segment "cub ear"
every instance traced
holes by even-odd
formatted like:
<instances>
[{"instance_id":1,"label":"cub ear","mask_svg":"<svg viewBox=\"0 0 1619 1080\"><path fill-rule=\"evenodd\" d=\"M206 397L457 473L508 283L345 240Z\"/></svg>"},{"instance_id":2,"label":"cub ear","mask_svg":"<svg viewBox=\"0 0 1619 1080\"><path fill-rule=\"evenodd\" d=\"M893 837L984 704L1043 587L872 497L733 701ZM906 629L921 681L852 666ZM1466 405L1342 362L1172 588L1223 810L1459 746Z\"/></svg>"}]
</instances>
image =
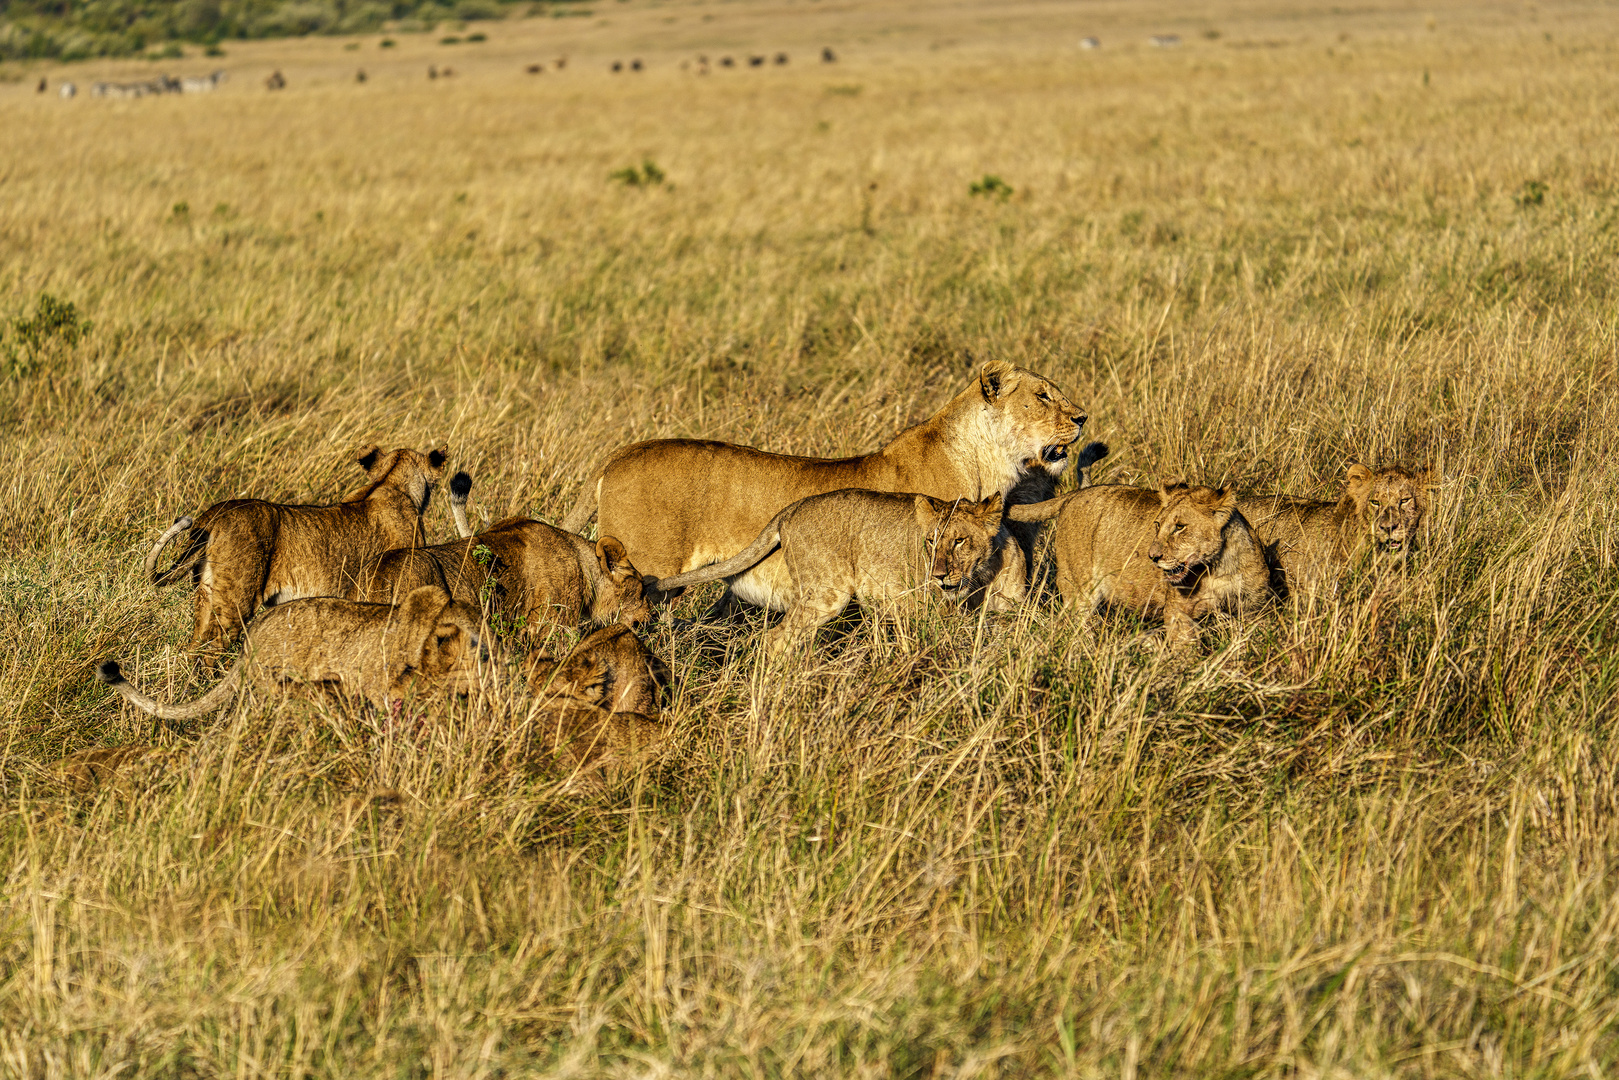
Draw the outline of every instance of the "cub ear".
<instances>
[{"instance_id":1,"label":"cub ear","mask_svg":"<svg viewBox=\"0 0 1619 1080\"><path fill-rule=\"evenodd\" d=\"M596 542L596 551L599 565L603 574L618 578L625 578L639 575L630 561L623 545L615 536L603 536Z\"/></svg>"},{"instance_id":2,"label":"cub ear","mask_svg":"<svg viewBox=\"0 0 1619 1080\"><path fill-rule=\"evenodd\" d=\"M441 446L430 451L427 457L430 467L441 472L447 460L448 454L448 450L447 446Z\"/></svg>"},{"instance_id":3,"label":"cub ear","mask_svg":"<svg viewBox=\"0 0 1619 1080\"><path fill-rule=\"evenodd\" d=\"M1161 484L1159 491L1160 503L1166 505L1174 496L1187 492L1191 486L1184 482Z\"/></svg>"},{"instance_id":4,"label":"cub ear","mask_svg":"<svg viewBox=\"0 0 1619 1080\"><path fill-rule=\"evenodd\" d=\"M979 379L981 392L986 401L995 402L1002 394L1009 377L1015 369L1013 365L1003 360L988 360L980 366Z\"/></svg>"},{"instance_id":5,"label":"cub ear","mask_svg":"<svg viewBox=\"0 0 1619 1080\"><path fill-rule=\"evenodd\" d=\"M948 513L948 504L942 504L945 509L941 509L931 497L923 495L916 495L913 503L917 522L923 533L931 533L944 515Z\"/></svg>"},{"instance_id":6,"label":"cub ear","mask_svg":"<svg viewBox=\"0 0 1619 1080\"><path fill-rule=\"evenodd\" d=\"M356 452L355 461L365 472L370 473L381 457L381 451L379 446L373 444L361 448Z\"/></svg>"},{"instance_id":7,"label":"cub ear","mask_svg":"<svg viewBox=\"0 0 1619 1080\"><path fill-rule=\"evenodd\" d=\"M975 505L972 511L973 515L982 523L993 531L998 529L1003 513L1003 500L1000 492L995 492Z\"/></svg>"},{"instance_id":8,"label":"cub ear","mask_svg":"<svg viewBox=\"0 0 1619 1080\"><path fill-rule=\"evenodd\" d=\"M1358 462L1349 464L1345 473L1349 488L1360 488L1370 484L1374 478L1373 472L1366 466Z\"/></svg>"},{"instance_id":9,"label":"cub ear","mask_svg":"<svg viewBox=\"0 0 1619 1080\"><path fill-rule=\"evenodd\" d=\"M1230 518L1236 509L1238 501L1238 492L1235 486L1221 489L1216 489L1213 493L1214 504L1212 513L1216 520L1223 526Z\"/></svg>"}]
</instances>

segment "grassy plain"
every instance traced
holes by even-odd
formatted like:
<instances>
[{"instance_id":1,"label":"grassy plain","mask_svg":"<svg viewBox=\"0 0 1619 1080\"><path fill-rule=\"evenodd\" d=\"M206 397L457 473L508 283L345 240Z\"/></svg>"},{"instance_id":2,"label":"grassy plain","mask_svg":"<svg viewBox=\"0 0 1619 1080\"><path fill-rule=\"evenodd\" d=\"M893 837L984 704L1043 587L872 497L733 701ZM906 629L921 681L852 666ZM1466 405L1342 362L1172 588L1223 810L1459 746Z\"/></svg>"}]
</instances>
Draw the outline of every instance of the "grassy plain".
<instances>
[{"instance_id":1,"label":"grassy plain","mask_svg":"<svg viewBox=\"0 0 1619 1080\"><path fill-rule=\"evenodd\" d=\"M1619 1068L1619 746L1615 746L1619 239L1618 43L1610 7L1545 4L1302 13L1279 5L631 3L583 17L496 23L483 46L331 39L229 45L232 80L218 95L117 101L35 95L33 79L131 77L149 63L30 68L0 90L0 310L25 317L43 292L72 301L94 326L80 344L25 348L13 328L0 404L0 701L0 1072L22 1076L694 1075L1029 1076L1604 1076ZM1114 451L1100 475L1136 483L1195 477L1325 495L1350 459L1430 465L1440 474L1429 541L1409 574L1358 572L1337 601L1210 632L1204 661L1170 677L1123 620L1087 638L1047 598L1016 617L869 622L784 673L763 667L754 631L654 633L680 679L669 758L600 791L571 792L506 767L500 701L464 704L422 726L248 701L138 787L77 796L47 768L63 752L141 741L146 727L90 677L102 655L174 697L202 686L181 658L188 598L145 585L139 558L174 515L234 495L327 500L354 484L353 446L444 441L477 478L475 513L563 515L602 453L637 437L700 435L813 454L857 453L930 413L992 355L1036 368L1064 385ZM697 75L679 60L780 51L792 64ZM650 159L667 180L632 188L608 174ZM1003 178L1010 198L968 195L986 173ZM567 69L525 76L523 65L567 54ZM649 70L613 77L606 63L636 55ZM1179 50L1147 49L1155 32L1180 32ZM257 80L278 67L291 85L272 95Z\"/></svg>"}]
</instances>

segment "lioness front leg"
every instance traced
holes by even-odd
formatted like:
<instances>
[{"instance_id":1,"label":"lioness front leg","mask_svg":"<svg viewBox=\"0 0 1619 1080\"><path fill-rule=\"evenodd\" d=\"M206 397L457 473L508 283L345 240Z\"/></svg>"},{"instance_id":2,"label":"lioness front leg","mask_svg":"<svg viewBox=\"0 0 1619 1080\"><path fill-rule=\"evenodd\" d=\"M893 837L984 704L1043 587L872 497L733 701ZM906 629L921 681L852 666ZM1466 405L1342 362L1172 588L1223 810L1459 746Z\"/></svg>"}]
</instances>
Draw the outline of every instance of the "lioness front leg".
<instances>
[{"instance_id":1,"label":"lioness front leg","mask_svg":"<svg viewBox=\"0 0 1619 1080\"><path fill-rule=\"evenodd\" d=\"M780 624L766 633L766 652L773 660L799 644L812 645L816 631L839 615L854 597L851 591L825 586L799 589L795 598Z\"/></svg>"}]
</instances>

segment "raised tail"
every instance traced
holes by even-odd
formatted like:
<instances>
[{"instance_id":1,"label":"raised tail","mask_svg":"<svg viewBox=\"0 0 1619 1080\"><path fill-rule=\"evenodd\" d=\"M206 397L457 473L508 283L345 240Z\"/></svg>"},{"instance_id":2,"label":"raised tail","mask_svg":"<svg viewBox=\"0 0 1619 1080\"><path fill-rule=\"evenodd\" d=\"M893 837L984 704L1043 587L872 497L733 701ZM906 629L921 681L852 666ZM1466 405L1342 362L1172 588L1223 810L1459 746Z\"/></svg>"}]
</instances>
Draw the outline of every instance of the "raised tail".
<instances>
[{"instance_id":1,"label":"raised tail","mask_svg":"<svg viewBox=\"0 0 1619 1080\"><path fill-rule=\"evenodd\" d=\"M192 528L194 519L183 514L161 536L146 556L145 567L149 578L155 587L161 588L174 583L184 571L189 571L201 556L206 544L194 540L169 569L159 572L156 566L163 551L180 534Z\"/></svg>"},{"instance_id":2,"label":"raised tail","mask_svg":"<svg viewBox=\"0 0 1619 1080\"><path fill-rule=\"evenodd\" d=\"M776 549L780 541L780 526L783 515L779 513L746 549L727 560L658 581L652 587L665 593L741 574L763 560Z\"/></svg>"},{"instance_id":3,"label":"raised tail","mask_svg":"<svg viewBox=\"0 0 1619 1080\"><path fill-rule=\"evenodd\" d=\"M107 659L97 666L96 677L138 708L162 720L169 721L185 721L217 710L228 704L234 697L241 681L242 659L238 661L226 675L221 683L197 700L183 705L165 705L146 695L126 681L116 660Z\"/></svg>"},{"instance_id":4,"label":"raised tail","mask_svg":"<svg viewBox=\"0 0 1619 1080\"><path fill-rule=\"evenodd\" d=\"M1090 485L1089 469L1098 461L1109 455L1110 449L1105 443L1094 441L1089 443L1075 455L1074 462L1079 479L1079 487L1083 488Z\"/></svg>"},{"instance_id":5,"label":"raised tail","mask_svg":"<svg viewBox=\"0 0 1619 1080\"><path fill-rule=\"evenodd\" d=\"M563 520L561 527L566 531L582 535L585 528L596 514L600 492L600 485L604 472L599 472L584 485L573 507Z\"/></svg>"},{"instance_id":6,"label":"raised tail","mask_svg":"<svg viewBox=\"0 0 1619 1080\"><path fill-rule=\"evenodd\" d=\"M466 501L472 485L471 477L464 470L455 474L450 481L450 504L458 535L462 538L468 538L474 535L466 514Z\"/></svg>"}]
</instances>

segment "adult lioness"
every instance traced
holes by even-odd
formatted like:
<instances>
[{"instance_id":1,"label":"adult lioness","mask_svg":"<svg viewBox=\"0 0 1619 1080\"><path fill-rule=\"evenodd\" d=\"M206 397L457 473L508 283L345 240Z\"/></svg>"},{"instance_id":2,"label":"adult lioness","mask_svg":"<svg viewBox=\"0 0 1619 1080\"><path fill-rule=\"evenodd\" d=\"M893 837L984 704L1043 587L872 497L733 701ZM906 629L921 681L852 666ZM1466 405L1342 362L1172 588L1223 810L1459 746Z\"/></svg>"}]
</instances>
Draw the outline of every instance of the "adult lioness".
<instances>
[{"instance_id":1,"label":"adult lioness","mask_svg":"<svg viewBox=\"0 0 1619 1080\"><path fill-rule=\"evenodd\" d=\"M780 625L767 632L767 650L776 656L841 613L851 600L918 603L932 584L949 598L981 602L986 583L976 575L998 544L1010 544L1002 528L1002 499L998 492L977 503L948 502L918 495L862 490L841 490L800 499L775 516L748 547L733 558L656 583L665 592L746 573L780 548L787 579L785 590L753 593L762 605L787 612Z\"/></svg>"},{"instance_id":2,"label":"adult lioness","mask_svg":"<svg viewBox=\"0 0 1619 1080\"><path fill-rule=\"evenodd\" d=\"M1115 485L1094 486L1049 502L1009 508L1009 517L1026 521L1057 519L1053 545L1057 562L1056 584L1065 604L1080 606L1087 615L1105 606L1124 607L1145 615L1163 617L1171 646L1179 648L1197 644L1196 617L1219 611L1236 614L1262 606L1270 598L1270 574L1259 543L1237 506L1236 490L1173 484L1155 490Z\"/></svg>"},{"instance_id":3,"label":"adult lioness","mask_svg":"<svg viewBox=\"0 0 1619 1080\"><path fill-rule=\"evenodd\" d=\"M137 707L163 720L185 721L226 706L244 683L265 694L295 687L330 692L384 706L416 687L439 686L461 692L475 688L478 660L484 651L479 636L479 614L472 606L453 601L441 587L429 586L412 591L398 606L362 603L332 598L305 599L274 606L253 622L245 636L242 655L220 684L193 703L166 706L128 684L115 660L102 661L96 676Z\"/></svg>"},{"instance_id":4,"label":"adult lioness","mask_svg":"<svg viewBox=\"0 0 1619 1080\"><path fill-rule=\"evenodd\" d=\"M385 452L372 445L361 450L355 458L370 482L335 505L321 506L279 504L256 500L232 500L212 505L195 520L181 516L146 556L146 572L159 589L188 575L195 584L195 629L189 647L227 646L262 604L306 597L344 595L361 565L389 550L422 543L422 518L448 455L443 447L424 455L406 448ZM189 529L187 542L172 566L160 572L156 566L165 546Z\"/></svg>"},{"instance_id":5,"label":"adult lioness","mask_svg":"<svg viewBox=\"0 0 1619 1080\"><path fill-rule=\"evenodd\" d=\"M992 494L1004 496L1020 481L1028 459L1063 464L1087 417L1046 377L1001 361L984 362L976 381L931 418L899 434L881 450L862 456L836 460L781 455L725 443L694 440L659 440L633 444L612 454L563 525L574 532L584 528L594 510L599 513L598 534L618 536L642 573L666 579L726 558L748 546L778 511L807 496L848 488L918 493L945 500L965 499L976 502ZM774 554L730 583L723 605L733 596L760 605L789 588L784 558ZM1007 589L1022 596L1021 581Z\"/></svg>"},{"instance_id":6,"label":"adult lioness","mask_svg":"<svg viewBox=\"0 0 1619 1080\"><path fill-rule=\"evenodd\" d=\"M1428 507L1427 478L1395 465L1374 471L1357 462L1347 467L1344 495L1336 502L1301 499L1283 495L1244 496L1243 503L1270 560L1289 592L1318 587L1328 582L1365 547L1401 554L1414 547Z\"/></svg>"}]
</instances>

